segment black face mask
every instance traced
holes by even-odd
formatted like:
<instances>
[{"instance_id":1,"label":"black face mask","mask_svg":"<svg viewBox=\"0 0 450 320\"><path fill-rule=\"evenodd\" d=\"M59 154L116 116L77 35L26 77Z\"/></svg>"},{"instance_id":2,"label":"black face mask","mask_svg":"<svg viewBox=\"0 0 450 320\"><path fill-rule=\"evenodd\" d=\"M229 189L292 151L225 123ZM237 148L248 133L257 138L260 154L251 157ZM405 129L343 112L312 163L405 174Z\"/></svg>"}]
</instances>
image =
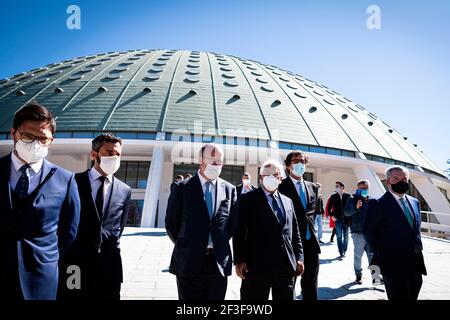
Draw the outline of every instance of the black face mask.
<instances>
[{"instance_id":1,"label":"black face mask","mask_svg":"<svg viewBox=\"0 0 450 320\"><path fill-rule=\"evenodd\" d=\"M401 181L395 184L391 184L392 190L396 193L400 194L404 194L408 191L409 187L409 184L407 182Z\"/></svg>"}]
</instances>

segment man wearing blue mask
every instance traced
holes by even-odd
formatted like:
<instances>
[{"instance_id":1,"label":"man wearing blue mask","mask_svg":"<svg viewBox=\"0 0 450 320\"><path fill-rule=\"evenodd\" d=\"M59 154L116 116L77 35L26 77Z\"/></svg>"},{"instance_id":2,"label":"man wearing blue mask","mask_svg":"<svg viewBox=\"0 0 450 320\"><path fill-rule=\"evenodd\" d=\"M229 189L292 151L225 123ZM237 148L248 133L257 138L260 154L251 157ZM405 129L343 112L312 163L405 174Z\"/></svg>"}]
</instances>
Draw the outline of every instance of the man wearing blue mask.
<instances>
[{"instance_id":1,"label":"man wearing blue mask","mask_svg":"<svg viewBox=\"0 0 450 320\"><path fill-rule=\"evenodd\" d=\"M346 217L351 217L351 234L354 246L354 269L356 277L355 283L362 284L362 257L365 251L370 265L373 255L373 253L365 239L362 233L362 229L369 200L369 189L370 185L367 180L359 180L357 183L357 189L354 195L351 196L346 202L344 213Z\"/></svg>"},{"instance_id":2,"label":"man wearing blue mask","mask_svg":"<svg viewBox=\"0 0 450 320\"><path fill-rule=\"evenodd\" d=\"M279 192L288 197L293 201L303 246L305 271L301 280L302 300L317 300L317 282L319 270L319 261L320 245L318 240L314 231L314 223L318 205L318 192L316 184L302 179L308 162L308 157L301 151L293 151L286 156L285 163L288 177L283 180L279 187Z\"/></svg>"}]
</instances>

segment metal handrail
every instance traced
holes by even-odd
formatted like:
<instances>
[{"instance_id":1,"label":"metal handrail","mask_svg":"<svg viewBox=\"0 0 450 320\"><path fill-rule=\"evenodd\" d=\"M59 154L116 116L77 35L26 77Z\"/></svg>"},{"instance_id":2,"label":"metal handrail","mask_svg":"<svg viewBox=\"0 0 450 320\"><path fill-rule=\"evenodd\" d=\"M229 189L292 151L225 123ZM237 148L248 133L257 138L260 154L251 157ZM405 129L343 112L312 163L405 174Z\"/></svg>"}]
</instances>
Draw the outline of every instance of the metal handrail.
<instances>
[{"instance_id":1,"label":"metal handrail","mask_svg":"<svg viewBox=\"0 0 450 320\"><path fill-rule=\"evenodd\" d=\"M430 217L431 215L436 216L446 216L450 217L450 213L437 212L427 211L421 211L421 214L425 214L426 216L426 220L427 221L422 224L426 224L426 228L428 232L428 236L433 237L432 230L437 231L441 233L448 234L450 237L450 224L446 224L430 222Z\"/></svg>"}]
</instances>

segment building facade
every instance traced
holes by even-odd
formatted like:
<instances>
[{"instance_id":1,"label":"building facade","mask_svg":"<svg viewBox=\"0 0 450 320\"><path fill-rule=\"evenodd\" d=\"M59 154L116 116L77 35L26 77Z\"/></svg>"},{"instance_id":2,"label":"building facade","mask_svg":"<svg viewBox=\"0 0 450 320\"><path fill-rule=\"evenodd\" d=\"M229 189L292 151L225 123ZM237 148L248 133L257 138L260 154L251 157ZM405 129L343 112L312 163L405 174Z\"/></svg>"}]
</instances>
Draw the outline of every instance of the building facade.
<instances>
[{"instance_id":1,"label":"building facade","mask_svg":"<svg viewBox=\"0 0 450 320\"><path fill-rule=\"evenodd\" d=\"M85 171L91 164L89 156L91 140L101 132L112 132L124 140L122 164L116 176L132 187L132 209L127 224L135 226L163 227L165 212L172 182L176 175L197 172L198 152L203 143L212 142L221 144L225 150L225 164L221 177L237 185L244 171L252 173L253 183L257 184L258 168L268 158L283 159L288 152L299 149L304 151L311 157L305 178L322 183L325 198L333 192L335 181L342 181L350 192L354 190L356 181L363 178L371 181L371 195L378 196L384 192L384 170L392 164L401 164L410 169L412 186L410 192L421 200L423 210L450 213L450 181L444 172L435 165L407 138L374 114L331 89L292 72L251 60L208 52L169 50L132 50L80 57L52 64L0 80L0 156L11 152L12 144L9 132L14 114L26 102L36 99L54 113L57 123L57 132L49 153L49 160L75 172Z\"/></svg>"}]
</instances>

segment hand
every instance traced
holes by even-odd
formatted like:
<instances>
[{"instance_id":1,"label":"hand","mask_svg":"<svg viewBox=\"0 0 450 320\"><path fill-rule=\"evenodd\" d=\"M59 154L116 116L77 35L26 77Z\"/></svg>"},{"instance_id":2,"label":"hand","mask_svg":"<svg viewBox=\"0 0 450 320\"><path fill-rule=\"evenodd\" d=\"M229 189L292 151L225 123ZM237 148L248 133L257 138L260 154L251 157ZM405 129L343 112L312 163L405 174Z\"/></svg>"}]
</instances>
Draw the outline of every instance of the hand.
<instances>
[{"instance_id":1,"label":"hand","mask_svg":"<svg viewBox=\"0 0 450 320\"><path fill-rule=\"evenodd\" d=\"M333 216L331 217L332 221L336 222L334 221L338 220Z\"/></svg>"},{"instance_id":2,"label":"hand","mask_svg":"<svg viewBox=\"0 0 450 320\"><path fill-rule=\"evenodd\" d=\"M357 209L360 209L361 208L363 204L362 205L362 200L358 200L357 205L356 204Z\"/></svg>"},{"instance_id":3,"label":"hand","mask_svg":"<svg viewBox=\"0 0 450 320\"><path fill-rule=\"evenodd\" d=\"M244 262L243 262L235 265L235 269L237 276L241 278L243 280L245 280L244 272L248 272L247 264Z\"/></svg>"},{"instance_id":4,"label":"hand","mask_svg":"<svg viewBox=\"0 0 450 320\"><path fill-rule=\"evenodd\" d=\"M297 261L297 269L296 276L300 276L303 275L304 271L304 263L299 261Z\"/></svg>"}]
</instances>

